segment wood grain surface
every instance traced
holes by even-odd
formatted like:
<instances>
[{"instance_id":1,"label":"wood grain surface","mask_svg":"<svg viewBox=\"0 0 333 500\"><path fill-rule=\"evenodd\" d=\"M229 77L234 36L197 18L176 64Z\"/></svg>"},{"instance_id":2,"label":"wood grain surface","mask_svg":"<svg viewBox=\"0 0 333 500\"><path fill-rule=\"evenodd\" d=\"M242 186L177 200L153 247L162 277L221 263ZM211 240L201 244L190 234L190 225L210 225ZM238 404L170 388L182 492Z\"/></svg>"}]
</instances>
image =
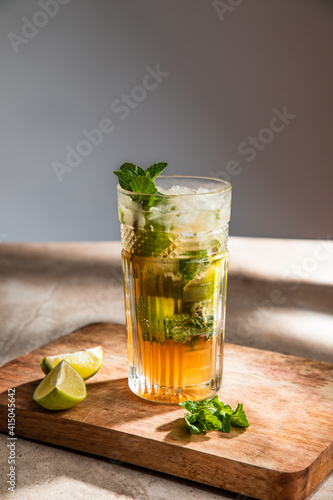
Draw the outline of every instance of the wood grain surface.
<instances>
[{"instance_id":1,"label":"wood grain surface","mask_svg":"<svg viewBox=\"0 0 333 500\"><path fill-rule=\"evenodd\" d=\"M233 428L229 435L217 431L199 435L190 435L184 423L184 410L178 406L147 402L132 394L127 385L126 335L124 326L108 323L101 323L84 327L45 346L22 356L0 367L0 430L7 433L7 388L15 388L16 408L16 435L134 464L261 499L298 500L305 499L333 467L333 364L233 345L226 344L223 386L219 393L220 399L233 407L242 401L251 425L247 430ZM38 364L43 356L89 348L101 344L104 350L104 360L101 370L87 382L88 396L82 403L72 409L56 412L45 410L32 400L33 391L43 376Z\"/></svg>"}]
</instances>

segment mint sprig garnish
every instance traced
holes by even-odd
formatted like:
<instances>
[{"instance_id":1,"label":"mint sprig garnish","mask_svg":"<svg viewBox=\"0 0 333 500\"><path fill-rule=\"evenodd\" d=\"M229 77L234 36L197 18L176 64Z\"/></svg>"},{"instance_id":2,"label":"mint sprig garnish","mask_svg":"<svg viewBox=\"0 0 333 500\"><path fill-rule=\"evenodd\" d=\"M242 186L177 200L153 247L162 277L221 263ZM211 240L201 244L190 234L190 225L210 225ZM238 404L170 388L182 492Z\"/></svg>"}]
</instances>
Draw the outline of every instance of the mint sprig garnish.
<instances>
[{"instance_id":1,"label":"mint sprig garnish","mask_svg":"<svg viewBox=\"0 0 333 500\"><path fill-rule=\"evenodd\" d=\"M163 203L163 198L154 196L155 194L160 195L155 185L154 180L163 172L168 163L159 162L152 165L145 170L139 166L132 163L126 162L119 169L114 171L118 178L120 186L125 190L135 193L131 197L134 202L140 203L144 211L148 212L151 206ZM133 215L134 219L133 224L136 235L135 241L133 245L132 253L141 257L157 257L172 244L173 236L165 231L163 221L156 221L152 222L149 220L148 213L146 214L147 220L144 230L138 229L135 211L133 211Z\"/></svg>"},{"instance_id":2,"label":"mint sprig garnish","mask_svg":"<svg viewBox=\"0 0 333 500\"><path fill-rule=\"evenodd\" d=\"M152 165L145 170L134 164L126 162L118 170L113 171L118 177L120 186L125 190L144 194L154 194L158 192L153 181L163 172L167 165L167 163L160 162ZM135 200L139 202L143 200Z\"/></svg>"},{"instance_id":3,"label":"mint sprig garnish","mask_svg":"<svg viewBox=\"0 0 333 500\"><path fill-rule=\"evenodd\" d=\"M225 433L229 433L231 429L231 426L242 428L248 428L250 424L247 419L245 412L243 408L243 404L238 404L237 408L233 411L230 405L226 405L218 399L217 395L211 399L207 399L200 401L186 401L178 404L189 412L184 417L188 428L191 434L197 434L213 430L219 430Z\"/></svg>"}]
</instances>

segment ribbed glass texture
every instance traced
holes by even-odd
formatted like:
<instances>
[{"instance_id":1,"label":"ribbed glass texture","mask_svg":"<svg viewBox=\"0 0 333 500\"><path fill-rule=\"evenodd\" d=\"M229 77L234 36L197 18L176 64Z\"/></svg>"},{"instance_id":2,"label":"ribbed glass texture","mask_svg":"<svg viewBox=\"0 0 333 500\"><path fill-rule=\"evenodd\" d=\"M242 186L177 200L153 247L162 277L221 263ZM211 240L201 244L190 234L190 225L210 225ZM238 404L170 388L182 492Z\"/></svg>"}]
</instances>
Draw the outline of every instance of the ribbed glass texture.
<instances>
[{"instance_id":1,"label":"ribbed glass texture","mask_svg":"<svg viewBox=\"0 0 333 500\"><path fill-rule=\"evenodd\" d=\"M122 258L124 283L129 375L129 387L138 396L155 402L176 403L186 400L199 400L213 396L221 386L222 376L226 296L228 224L230 212L231 186L225 183L206 196L195 194L189 197L179 195L156 197L147 204L118 187L118 201L122 240ZM182 181L187 186L192 182L187 179ZM163 184L163 180L157 179L156 184ZM172 181L178 186L180 178ZM195 183L201 182L205 186L205 179Z\"/></svg>"}]
</instances>

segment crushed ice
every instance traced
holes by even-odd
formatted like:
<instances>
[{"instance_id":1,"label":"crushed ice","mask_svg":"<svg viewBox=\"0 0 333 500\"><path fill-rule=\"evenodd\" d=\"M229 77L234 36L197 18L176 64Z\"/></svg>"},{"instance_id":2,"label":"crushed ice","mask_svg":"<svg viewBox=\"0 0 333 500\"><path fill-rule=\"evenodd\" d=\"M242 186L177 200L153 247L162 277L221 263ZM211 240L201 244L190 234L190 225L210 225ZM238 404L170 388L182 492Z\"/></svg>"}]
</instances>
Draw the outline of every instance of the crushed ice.
<instances>
[{"instance_id":1,"label":"crushed ice","mask_svg":"<svg viewBox=\"0 0 333 500\"><path fill-rule=\"evenodd\" d=\"M167 189L157 186L156 187L159 192L165 195L173 195L202 194L216 191L216 189L209 189L202 187L197 188L199 189L190 188L186 186L175 185L168 189Z\"/></svg>"}]
</instances>

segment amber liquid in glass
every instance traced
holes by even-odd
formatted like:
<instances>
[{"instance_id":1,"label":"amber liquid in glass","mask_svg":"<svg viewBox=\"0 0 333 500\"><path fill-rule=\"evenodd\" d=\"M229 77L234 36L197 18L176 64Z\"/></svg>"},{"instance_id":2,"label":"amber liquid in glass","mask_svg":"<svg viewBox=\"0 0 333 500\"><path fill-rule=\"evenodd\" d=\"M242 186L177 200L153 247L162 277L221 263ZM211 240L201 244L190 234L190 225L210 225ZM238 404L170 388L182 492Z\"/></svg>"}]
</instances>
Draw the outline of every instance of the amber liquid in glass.
<instances>
[{"instance_id":1,"label":"amber liquid in glass","mask_svg":"<svg viewBox=\"0 0 333 500\"><path fill-rule=\"evenodd\" d=\"M129 386L134 393L146 399L159 402L177 403L186 400L196 400L212 397L221 386L223 345L224 313L226 286L226 253L210 256L209 262L199 254L197 258L188 262L183 256L146 258L129 253L123 249L122 256L124 279L128 358L129 362Z\"/></svg>"}]
</instances>

